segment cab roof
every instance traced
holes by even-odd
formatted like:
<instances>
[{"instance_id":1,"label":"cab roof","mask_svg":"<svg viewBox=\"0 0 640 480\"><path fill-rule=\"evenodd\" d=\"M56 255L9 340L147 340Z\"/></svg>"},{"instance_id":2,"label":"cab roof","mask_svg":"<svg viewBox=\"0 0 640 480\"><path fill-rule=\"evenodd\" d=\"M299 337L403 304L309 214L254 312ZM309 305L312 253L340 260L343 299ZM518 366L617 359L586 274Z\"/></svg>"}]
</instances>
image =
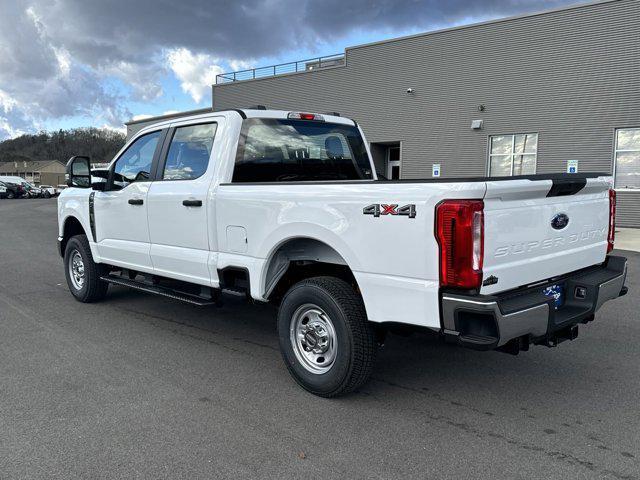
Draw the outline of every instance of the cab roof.
<instances>
[{"instance_id":1,"label":"cab roof","mask_svg":"<svg viewBox=\"0 0 640 480\"><path fill-rule=\"evenodd\" d=\"M203 120L209 118L224 116L229 117L238 115L243 119L254 118L288 119L290 113L307 113L321 116L325 122L353 126L357 125L355 121L346 117L336 115L335 112L328 113L316 112L311 112L300 110L287 111L283 110L250 108L244 108L242 109L232 109L215 111L209 110L195 112L191 115L179 116L172 115L165 118L159 117L158 121L144 126L137 134L152 128L164 127L177 122L187 122L191 120ZM140 122L147 122L154 119L147 119ZM132 121L126 125L133 123Z\"/></svg>"}]
</instances>

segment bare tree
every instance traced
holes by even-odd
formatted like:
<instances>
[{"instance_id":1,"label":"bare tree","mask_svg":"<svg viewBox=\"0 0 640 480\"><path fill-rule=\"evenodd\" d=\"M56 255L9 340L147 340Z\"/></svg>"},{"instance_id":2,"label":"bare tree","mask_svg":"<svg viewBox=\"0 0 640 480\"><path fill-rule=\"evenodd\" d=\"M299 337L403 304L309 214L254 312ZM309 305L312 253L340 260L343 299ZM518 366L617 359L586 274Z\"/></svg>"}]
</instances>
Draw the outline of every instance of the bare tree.
<instances>
[{"instance_id":1,"label":"bare tree","mask_svg":"<svg viewBox=\"0 0 640 480\"><path fill-rule=\"evenodd\" d=\"M107 129L89 128L79 128L68 130L60 130L53 132L40 132L36 134L29 134L0 142L0 162L6 161L11 162L15 161L42 160L59 160L64 162L73 155L89 155L93 162L100 163L111 161L116 152L125 144L125 135L119 132Z\"/></svg>"}]
</instances>

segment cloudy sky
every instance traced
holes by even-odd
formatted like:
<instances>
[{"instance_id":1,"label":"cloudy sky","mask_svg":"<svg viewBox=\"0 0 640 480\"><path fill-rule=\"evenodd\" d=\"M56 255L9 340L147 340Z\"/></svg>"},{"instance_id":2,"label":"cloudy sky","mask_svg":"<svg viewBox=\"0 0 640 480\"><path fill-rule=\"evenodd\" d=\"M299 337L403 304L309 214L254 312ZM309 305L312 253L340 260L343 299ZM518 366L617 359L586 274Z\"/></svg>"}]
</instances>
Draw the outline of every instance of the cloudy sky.
<instances>
[{"instance_id":1,"label":"cloudy sky","mask_svg":"<svg viewBox=\"0 0 640 480\"><path fill-rule=\"evenodd\" d=\"M575 0L213 0L0 0L0 140L36 130L89 126L122 128L123 122L135 117L199 108L210 105L210 87L218 73L342 52L348 46L418 32L562 6Z\"/></svg>"}]
</instances>

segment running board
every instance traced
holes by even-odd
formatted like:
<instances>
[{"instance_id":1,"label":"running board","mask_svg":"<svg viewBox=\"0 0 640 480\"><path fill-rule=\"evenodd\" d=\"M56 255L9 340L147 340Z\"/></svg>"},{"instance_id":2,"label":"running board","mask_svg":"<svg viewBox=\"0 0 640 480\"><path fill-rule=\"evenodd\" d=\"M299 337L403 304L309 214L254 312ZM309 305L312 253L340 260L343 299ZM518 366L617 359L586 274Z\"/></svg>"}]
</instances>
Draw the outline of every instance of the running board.
<instances>
[{"instance_id":1,"label":"running board","mask_svg":"<svg viewBox=\"0 0 640 480\"><path fill-rule=\"evenodd\" d=\"M179 292L172 289L160 286L151 285L133 280L124 279L112 276L101 276L100 279L106 282L131 288L145 292L178 300L195 305L202 306L215 305L219 302L212 298L206 298L182 292Z\"/></svg>"}]
</instances>

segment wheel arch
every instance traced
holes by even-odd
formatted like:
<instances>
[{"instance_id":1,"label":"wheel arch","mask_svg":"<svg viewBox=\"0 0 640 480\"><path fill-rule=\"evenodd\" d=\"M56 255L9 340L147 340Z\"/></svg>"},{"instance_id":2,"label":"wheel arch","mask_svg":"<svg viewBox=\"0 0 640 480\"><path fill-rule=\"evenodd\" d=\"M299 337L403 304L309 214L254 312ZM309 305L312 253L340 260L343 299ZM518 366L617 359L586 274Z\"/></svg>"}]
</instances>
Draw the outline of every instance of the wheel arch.
<instances>
[{"instance_id":1,"label":"wheel arch","mask_svg":"<svg viewBox=\"0 0 640 480\"><path fill-rule=\"evenodd\" d=\"M64 219L61 235L60 246L60 253L63 257L69 239L76 235L87 235L86 231L80 220L76 216L70 215Z\"/></svg>"},{"instance_id":2,"label":"wheel arch","mask_svg":"<svg viewBox=\"0 0 640 480\"><path fill-rule=\"evenodd\" d=\"M303 279L318 276L334 276L343 279L352 285L355 291L359 291L358 285L349 263L343 254L334 246L322 240L308 236L299 235L282 239L271 250L264 265L262 276L263 298L272 301L278 301L291 285Z\"/></svg>"}]
</instances>

